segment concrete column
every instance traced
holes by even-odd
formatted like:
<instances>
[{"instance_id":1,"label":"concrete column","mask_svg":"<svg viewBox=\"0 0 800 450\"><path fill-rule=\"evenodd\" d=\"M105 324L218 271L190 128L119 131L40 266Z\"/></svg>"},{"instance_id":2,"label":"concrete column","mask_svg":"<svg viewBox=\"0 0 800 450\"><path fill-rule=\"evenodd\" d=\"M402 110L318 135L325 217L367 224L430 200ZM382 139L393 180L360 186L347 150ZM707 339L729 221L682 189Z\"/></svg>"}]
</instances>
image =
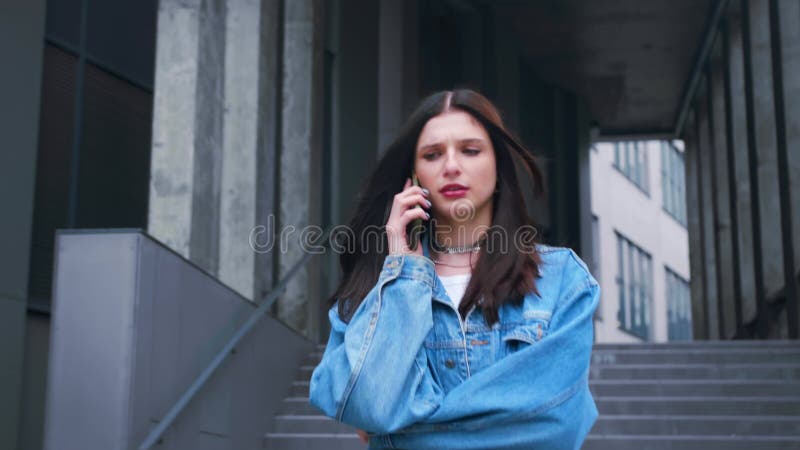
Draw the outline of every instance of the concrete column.
<instances>
[{"instance_id":1,"label":"concrete column","mask_svg":"<svg viewBox=\"0 0 800 450\"><path fill-rule=\"evenodd\" d=\"M212 274L216 274L218 266L219 209L220 179L223 139L222 135L224 102L225 4L223 0L161 0L158 13L156 63L148 231L151 235Z\"/></svg>"},{"instance_id":2,"label":"concrete column","mask_svg":"<svg viewBox=\"0 0 800 450\"><path fill-rule=\"evenodd\" d=\"M715 228L714 201L714 182L712 163L713 150L711 138L711 121L708 95L711 94L707 91L698 98L697 114L698 112L699 162L698 166L702 245L705 280L705 294L703 300L707 308L706 323L708 330L708 339L719 339L718 300L719 291L718 286ZM702 83L707 86L705 79Z\"/></svg>"},{"instance_id":3,"label":"concrete column","mask_svg":"<svg viewBox=\"0 0 800 450\"><path fill-rule=\"evenodd\" d=\"M733 253L733 239L731 231L730 189L730 183L728 171L728 152L726 112L727 107L725 93L724 68L722 58L722 42L721 35L710 65L710 81L713 133L712 161L714 172L715 214L716 230L715 234L718 263L719 296L716 300L719 308L721 324L720 337L724 339L731 339L736 334L735 295L734 287L735 281Z\"/></svg>"},{"instance_id":4,"label":"concrete column","mask_svg":"<svg viewBox=\"0 0 800 450\"><path fill-rule=\"evenodd\" d=\"M37 157L45 18L45 0L13 0L4 4L0 16L0 57L4 61L13 61L13 70L0 71L0 95L4 100L0 108L4 151L0 151L0 202L3 206L3 218L0 222L0 295L0 397L0 449L17 449L23 442L19 437L21 399L26 328L26 319L32 224L35 188L35 173Z\"/></svg>"},{"instance_id":5,"label":"concrete column","mask_svg":"<svg viewBox=\"0 0 800 450\"><path fill-rule=\"evenodd\" d=\"M274 232L274 202L277 173L276 164L277 103L279 95L276 89L279 12L278 0L228 0L226 20L223 148L220 199L219 240L219 279L249 299L258 300L268 293L272 284L272 249L268 248ZM254 251L250 241L251 236L257 238L258 251Z\"/></svg>"},{"instance_id":6,"label":"concrete column","mask_svg":"<svg viewBox=\"0 0 800 450\"><path fill-rule=\"evenodd\" d=\"M752 214L748 154L743 51L743 40L739 10L734 8L728 19L728 65L730 89L731 129L734 170L731 174L735 180L736 191L731 194L735 196L736 214L737 235L735 239L741 264L733 269L741 285L742 323L750 323L756 318L756 290L755 275Z\"/></svg>"},{"instance_id":7,"label":"concrete column","mask_svg":"<svg viewBox=\"0 0 800 450\"><path fill-rule=\"evenodd\" d=\"M688 115L686 131L682 137L685 143L685 157L687 216L687 222L689 242L690 278L691 301L693 333L694 338L699 340L708 339L708 331L706 327L705 290L705 277L702 253L701 205L699 178L699 145L697 133L697 118L694 110Z\"/></svg>"},{"instance_id":8,"label":"concrete column","mask_svg":"<svg viewBox=\"0 0 800 450\"><path fill-rule=\"evenodd\" d=\"M791 247L793 251L793 273L786 276L787 284L793 278L797 290L797 276L800 271L800 213L800 77L796 74L800 73L800 2L789 0L774 0L778 17L777 26L773 31L780 31L780 41L772 44L779 46L782 81L782 104L785 130L778 130L785 142L785 165L786 184L782 188L783 194L788 197L782 207L783 218L789 221L789 233L784 229L785 237L791 238ZM791 314L794 308L794 317L790 317L796 324L800 323L800 293L795 292L795 303L787 305L787 312ZM785 238L784 249L789 244ZM785 211L788 205L789 211Z\"/></svg>"},{"instance_id":9,"label":"concrete column","mask_svg":"<svg viewBox=\"0 0 800 450\"><path fill-rule=\"evenodd\" d=\"M783 69L784 104L786 119L786 135L792 214L792 225L794 240L795 267L800 269L800 75L800 20L800 2L792 0L778 0L779 7Z\"/></svg>"},{"instance_id":10,"label":"concrete column","mask_svg":"<svg viewBox=\"0 0 800 450\"><path fill-rule=\"evenodd\" d=\"M333 182L338 188L336 201L339 205L340 216L345 223L351 217L357 195L366 177L374 167L380 153L379 136L380 117L390 123L396 111L394 106L380 104L381 82L386 89L391 88L386 80L380 81L379 58L391 56L379 53L379 22L380 15L379 4L372 0L342 0L338 13L339 41L335 58L336 70L336 96L338 100L334 108L334 116L337 123L336 134L337 157L342 163L333 177ZM400 89L399 85L393 89Z\"/></svg>"},{"instance_id":11,"label":"concrete column","mask_svg":"<svg viewBox=\"0 0 800 450\"><path fill-rule=\"evenodd\" d=\"M279 253L279 270L282 277L303 255L297 236L307 225L319 225L321 217L320 197L321 177L321 150L320 133L321 129L322 69L322 12L323 2L319 0L294 0L285 2L284 21L282 108L281 134L282 140L279 159L280 183L279 209L280 213L278 224L281 231L289 236L285 250ZM309 338L316 339L319 296L316 291L318 273L315 269L318 259L296 274L277 304L278 315L285 322L297 330L307 333Z\"/></svg>"},{"instance_id":12,"label":"concrete column","mask_svg":"<svg viewBox=\"0 0 800 450\"><path fill-rule=\"evenodd\" d=\"M752 102L754 113L754 126L756 150L756 160L749 163L757 166L758 194L761 243L760 249L762 264L760 269L763 275L765 292L767 299L784 285L783 255L780 217L781 211L778 178L777 153L771 58L768 0L748 0L750 28L750 42L752 81Z\"/></svg>"},{"instance_id":13,"label":"concrete column","mask_svg":"<svg viewBox=\"0 0 800 450\"><path fill-rule=\"evenodd\" d=\"M404 121L403 104L404 90L403 52L404 6L402 0L381 0L379 4L378 47L378 151L380 156L396 136Z\"/></svg>"}]
</instances>

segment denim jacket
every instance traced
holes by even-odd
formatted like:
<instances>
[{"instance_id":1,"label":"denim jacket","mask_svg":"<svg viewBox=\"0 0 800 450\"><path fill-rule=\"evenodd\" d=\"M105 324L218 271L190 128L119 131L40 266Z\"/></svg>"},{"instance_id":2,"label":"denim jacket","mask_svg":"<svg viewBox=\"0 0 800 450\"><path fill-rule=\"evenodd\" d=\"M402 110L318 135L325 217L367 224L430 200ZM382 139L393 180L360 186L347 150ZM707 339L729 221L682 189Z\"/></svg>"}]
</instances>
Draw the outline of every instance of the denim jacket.
<instances>
[{"instance_id":1,"label":"denim jacket","mask_svg":"<svg viewBox=\"0 0 800 450\"><path fill-rule=\"evenodd\" d=\"M570 249L539 245L542 261L537 285L540 295L528 293L521 305L504 304L499 310L499 322L488 328L481 313L472 307L463 322L448 296L425 249L425 255L387 255L377 283L355 311L348 325L339 319L336 305L328 312L332 328L323 358L313 373L310 384L310 403L336 420L367 431L370 436L369 448L438 449L578 449L597 418L597 409L588 387L588 373L593 337L593 314L599 299L600 288L578 256Z\"/></svg>"}]
</instances>

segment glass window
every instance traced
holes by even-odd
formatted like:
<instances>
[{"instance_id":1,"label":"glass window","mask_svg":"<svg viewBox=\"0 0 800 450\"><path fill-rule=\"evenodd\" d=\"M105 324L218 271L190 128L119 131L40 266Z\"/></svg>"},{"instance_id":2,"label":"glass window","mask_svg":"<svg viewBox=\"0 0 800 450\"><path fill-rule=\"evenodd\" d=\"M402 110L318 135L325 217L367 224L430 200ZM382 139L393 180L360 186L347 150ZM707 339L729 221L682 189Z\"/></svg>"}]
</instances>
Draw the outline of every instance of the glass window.
<instances>
[{"instance_id":1,"label":"glass window","mask_svg":"<svg viewBox=\"0 0 800 450\"><path fill-rule=\"evenodd\" d=\"M662 160L662 167L663 209L685 227L686 225L685 173L683 152L669 142L665 141L661 142Z\"/></svg>"},{"instance_id":2,"label":"glass window","mask_svg":"<svg viewBox=\"0 0 800 450\"><path fill-rule=\"evenodd\" d=\"M620 324L620 328L645 340L649 339L650 332L652 303L652 265L651 256L619 233L617 233L618 274L616 278L619 295L619 304L618 317Z\"/></svg>"},{"instance_id":3,"label":"glass window","mask_svg":"<svg viewBox=\"0 0 800 450\"><path fill-rule=\"evenodd\" d=\"M633 141L629 142L619 142L615 143L614 165L633 183L646 193L649 191L647 174L648 160L647 151L645 142L640 142Z\"/></svg>"},{"instance_id":4,"label":"glass window","mask_svg":"<svg viewBox=\"0 0 800 450\"><path fill-rule=\"evenodd\" d=\"M692 331L690 295L690 283L665 266L666 283L665 283L668 314L668 338L670 341L681 340L692 340Z\"/></svg>"}]
</instances>

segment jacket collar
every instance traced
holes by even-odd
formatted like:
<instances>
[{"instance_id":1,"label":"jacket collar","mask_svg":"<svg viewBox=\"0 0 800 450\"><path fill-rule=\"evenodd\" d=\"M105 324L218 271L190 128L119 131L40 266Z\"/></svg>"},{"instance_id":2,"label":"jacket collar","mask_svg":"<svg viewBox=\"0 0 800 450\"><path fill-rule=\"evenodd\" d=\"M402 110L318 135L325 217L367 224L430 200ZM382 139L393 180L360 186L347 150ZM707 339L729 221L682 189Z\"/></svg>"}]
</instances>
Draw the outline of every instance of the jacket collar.
<instances>
[{"instance_id":1,"label":"jacket collar","mask_svg":"<svg viewBox=\"0 0 800 450\"><path fill-rule=\"evenodd\" d=\"M448 296L434 267L434 275L433 280L434 280L432 292L432 300L451 306L453 304L448 300ZM429 249L428 240L428 233L422 233L419 244L423 246L423 256L432 260ZM475 309L475 305L473 305L469 312Z\"/></svg>"}]
</instances>

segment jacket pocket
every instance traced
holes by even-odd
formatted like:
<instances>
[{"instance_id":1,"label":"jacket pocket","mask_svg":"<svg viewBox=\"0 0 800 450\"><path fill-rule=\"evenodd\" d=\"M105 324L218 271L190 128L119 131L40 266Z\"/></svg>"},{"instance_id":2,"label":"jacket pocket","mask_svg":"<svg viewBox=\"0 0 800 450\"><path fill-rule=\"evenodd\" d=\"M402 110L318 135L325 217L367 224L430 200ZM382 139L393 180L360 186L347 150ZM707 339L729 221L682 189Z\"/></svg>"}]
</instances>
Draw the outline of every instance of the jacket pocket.
<instances>
[{"instance_id":1,"label":"jacket pocket","mask_svg":"<svg viewBox=\"0 0 800 450\"><path fill-rule=\"evenodd\" d=\"M548 322L540 319L528 319L528 320L506 327L501 332L501 339L504 356L515 352L534 344L539 341L546 335Z\"/></svg>"}]
</instances>

